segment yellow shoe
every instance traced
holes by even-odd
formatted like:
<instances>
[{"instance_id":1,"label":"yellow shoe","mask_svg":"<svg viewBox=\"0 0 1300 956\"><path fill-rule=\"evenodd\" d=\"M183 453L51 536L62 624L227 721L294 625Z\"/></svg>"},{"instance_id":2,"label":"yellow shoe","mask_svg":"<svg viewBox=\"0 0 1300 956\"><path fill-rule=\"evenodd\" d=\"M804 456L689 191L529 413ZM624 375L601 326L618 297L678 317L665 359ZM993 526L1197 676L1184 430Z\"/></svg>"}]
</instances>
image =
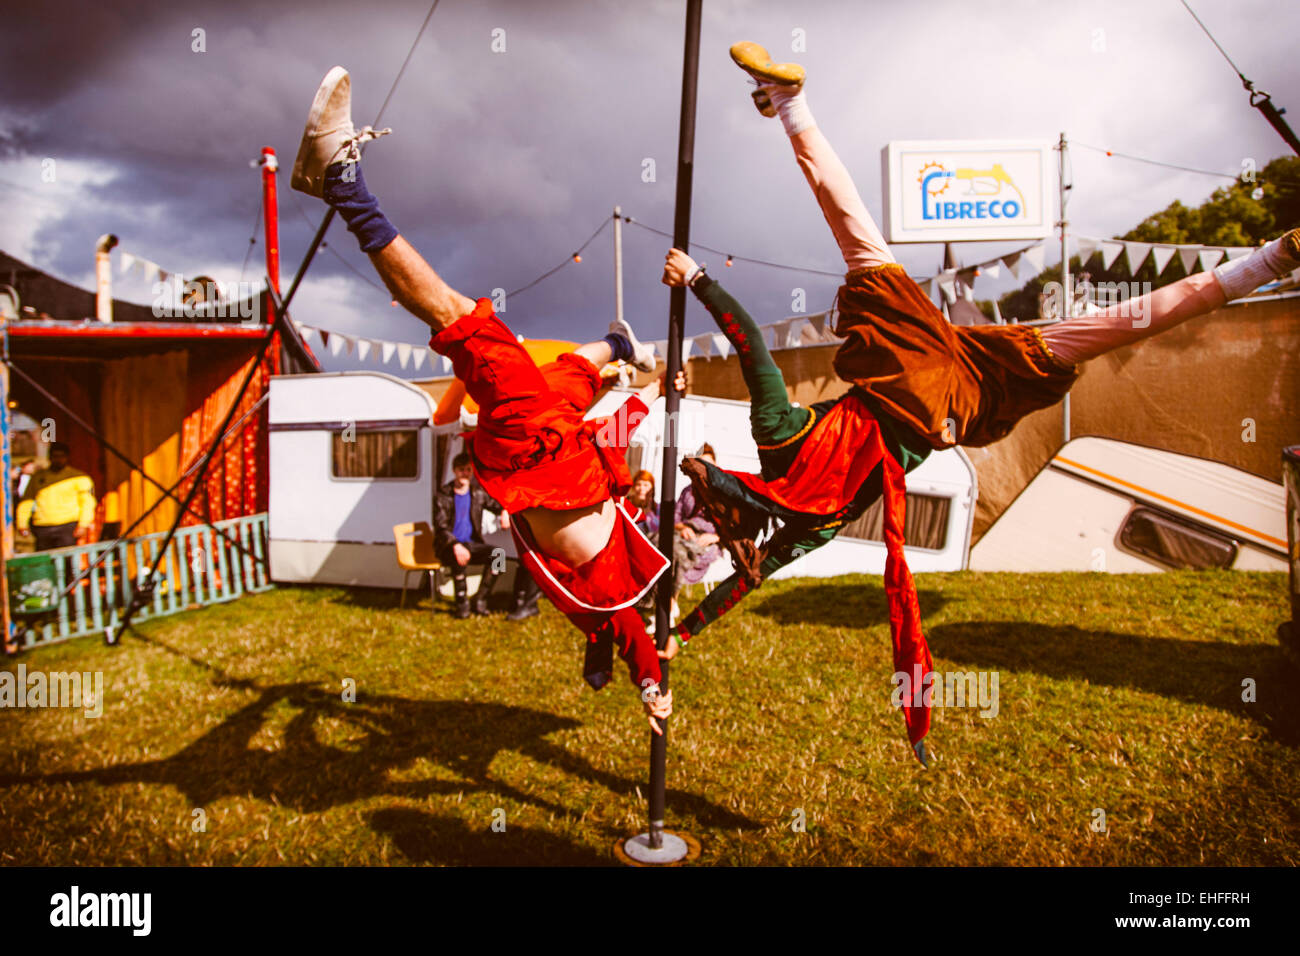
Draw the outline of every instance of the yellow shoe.
<instances>
[{"instance_id":1,"label":"yellow shoe","mask_svg":"<svg viewBox=\"0 0 1300 956\"><path fill-rule=\"evenodd\" d=\"M743 41L733 45L730 49L731 58L739 67L747 72L761 84L772 84L792 88L791 92L797 91L804 83L806 72L802 66L792 63L774 64L767 50L759 44L748 41Z\"/></svg>"}]
</instances>

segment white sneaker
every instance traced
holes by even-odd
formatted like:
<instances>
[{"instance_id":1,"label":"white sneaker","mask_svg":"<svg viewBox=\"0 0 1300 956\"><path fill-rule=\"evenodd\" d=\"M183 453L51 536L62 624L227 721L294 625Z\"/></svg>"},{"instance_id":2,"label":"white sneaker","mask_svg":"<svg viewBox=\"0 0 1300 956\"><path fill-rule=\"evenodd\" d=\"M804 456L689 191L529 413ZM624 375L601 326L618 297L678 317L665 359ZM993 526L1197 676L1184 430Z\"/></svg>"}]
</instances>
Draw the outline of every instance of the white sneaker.
<instances>
[{"instance_id":1,"label":"white sneaker","mask_svg":"<svg viewBox=\"0 0 1300 956\"><path fill-rule=\"evenodd\" d=\"M368 125L358 132L354 127L351 119L350 76L344 68L336 65L326 74L315 95L292 172L291 188L313 196L322 197L325 172L328 166L337 162L356 163L360 157L360 146L377 137L391 133L391 129L375 130Z\"/></svg>"},{"instance_id":2,"label":"white sneaker","mask_svg":"<svg viewBox=\"0 0 1300 956\"><path fill-rule=\"evenodd\" d=\"M609 332L626 337L632 345L633 357L630 364L639 369L646 372L653 372L657 365L653 349L649 346L639 341L626 321L616 319L609 325Z\"/></svg>"}]
</instances>

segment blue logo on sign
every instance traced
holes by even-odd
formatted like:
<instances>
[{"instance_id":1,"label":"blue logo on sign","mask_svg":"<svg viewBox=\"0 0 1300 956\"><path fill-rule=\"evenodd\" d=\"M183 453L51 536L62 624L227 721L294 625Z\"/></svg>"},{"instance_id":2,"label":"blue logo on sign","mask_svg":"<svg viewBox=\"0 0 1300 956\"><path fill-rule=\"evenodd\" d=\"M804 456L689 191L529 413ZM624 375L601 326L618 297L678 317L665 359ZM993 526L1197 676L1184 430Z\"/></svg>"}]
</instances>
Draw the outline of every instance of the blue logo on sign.
<instances>
[{"instance_id":1,"label":"blue logo on sign","mask_svg":"<svg viewBox=\"0 0 1300 956\"><path fill-rule=\"evenodd\" d=\"M970 168L946 169L941 163L934 162L923 165L918 179L922 194L923 220L938 221L964 220L972 221L1012 220L1023 215L1025 206L1023 194L1001 164L995 164L987 171ZM940 199L954 183L966 183L966 189L960 198ZM1001 199L1005 188L1012 189L1019 199Z\"/></svg>"}]
</instances>

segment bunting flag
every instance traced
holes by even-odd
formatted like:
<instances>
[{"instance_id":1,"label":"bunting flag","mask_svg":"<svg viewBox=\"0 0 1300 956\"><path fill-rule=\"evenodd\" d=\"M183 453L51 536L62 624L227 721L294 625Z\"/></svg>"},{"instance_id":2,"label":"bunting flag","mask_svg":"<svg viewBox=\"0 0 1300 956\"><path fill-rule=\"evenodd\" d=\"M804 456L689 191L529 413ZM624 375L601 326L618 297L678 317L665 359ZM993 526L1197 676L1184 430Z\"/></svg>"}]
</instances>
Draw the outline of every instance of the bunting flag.
<instances>
[{"instance_id":1,"label":"bunting flag","mask_svg":"<svg viewBox=\"0 0 1300 956\"><path fill-rule=\"evenodd\" d=\"M1103 241L1101 244L1101 256L1104 269L1110 269L1118 257L1124 250L1124 243L1115 241Z\"/></svg>"},{"instance_id":2,"label":"bunting flag","mask_svg":"<svg viewBox=\"0 0 1300 956\"><path fill-rule=\"evenodd\" d=\"M388 364L397 348L396 343L382 341L379 342L381 357L382 364Z\"/></svg>"},{"instance_id":3,"label":"bunting flag","mask_svg":"<svg viewBox=\"0 0 1300 956\"><path fill-rule=\"evenodd\" d=\"M1201 247L1197 246L1191 246L1187 247L1179 247L1178 250L1179 257L1184 269L1188 274L1192 273L1200 257Z\"/></svg>"},{"instance_id":4,"label":"bunting flag","mask_svg":"<svg viewBox=\"0 0 1300 956\"><path fill-rule=\"evenodd\" d=\"M1152 244L1137 242L1125 242L1124 247L1130 273L1136 274L1150 254L1152 249Z\"/></svg>"},{"instance_id":5,"label":"bunting flag","mask_svg":"<svg viewBox=\"0 0 1300 956\"><path fill-rule=\"evenodd\" d=\"M726 337L726 336L720 333L712 333L711 338L712 344L714 349L721 358L725 359L729 353L731 344Z\"/></svg>"},{"instance_id":6,"label":"bunting flag","mask_svg":"<svg viewBox=\"0 0 1300 956\"><path fill-rule=\"evenodd\" d=\"M397 343L396 350L401 370L406 369L410 361L412 353L412 345L405 343Z\"/></svg>"},{"instance_id":7,"label":"bunting flag","mask_svg":"<svg viewBox=\"0 0 1300 956\"><path fill-rule=\"evenodd\" d=\"M809 317L809 322L819 340L825 338L825 331L826 313L822 313Z\"/></svg>"},{"instance_id":8,"label":"bunting flag","mask_svg":"<svg viewBox=\"0 0 1300 956\"><path fill-rule=\"evenodd\" d=\"M990 264L986 265L981 268L981 274L991 279L999 278L1001 274L1001 266L999 262L995 262Z\"/></svg>"},{"instance_id":9,"label":"bunting flag","mask_svg":"<svg viewBox=\"0 0 1300 956\"><path fill-rule=\"evenodd\" d=\"M793 320L788 319L774 323L772 327L773 331L773 345L775 349L787 348L789 335L790 328Z\"/></svg>"},{"instance_id":10,"label":"bunting flag","mask_svg":"<svg viewBox=\"0 0 1300 956\"><path fill-rule=\"evenodd\" d=\"M338 357L344 350L346 346L345 337L336 333L330 340L329 347L332 356Z\"/></svg>"},{"instance_id":11,"label":"bunting flag","mask_svg":"<svg viewBox=\"0 0 1300 956\"><path fill-rule=\"evenodd\" d=\"M707 358L711 356L711 336L707 333L695 336L691 341L702 356Z\"/></svg>"},{"instance_id":12,"label":"bunting flag","mask_svg":"<svg viewBox=\"0 0 1300 956\"><path fill-rule=\"evenodd\" d=\"M1087 237L1076 237L1076 242L1081 263L1086 263L1097 251L1100 247L1100 241Z\"/></svg>"},{"instance_id":13,"label":"bunting flag","mask_svg":"<svg viewBox=\"0 0 1300 956\"><path fill-rule=\"evenodd\" d=\"M427 358L432 354L427 348L412 349L412 355L414 362L413 370L418 371L422 368Z\"/></svg>"},{"instance_id":14,"label":"bunting flag","mask_svg":"<svg viewBox=\"0 0 1300 956\"><path fill-rule=\"evenodd\" d=\"M136 257L132 254L128 252L122 251L120 255L120 275L127 275L135 266L137 261Z\"/></svg>"},{"instance_id":15,"label":"bunting flag","mask_svg":"<svg viewBox=\"0 0 1300 956\"><path fill-rule=\"evenodd\" d=\"M1202 251L1198 258L1199 263L1202 269L1207 272L1213 269L1225 255L1225 250L1220 248L1209 248Z\"/></svg>"},{"instance_id":16,"label":"bunting flag","mask_svg":"<svg viewBox=\"0 0 1300 956\"><path fill-rule=\"evenodd\" d=\"M357 354L359 359L364 361L370 352L373 342L366 339L357 339Z\"/></svg>"},{"instance_id":17,"label":"bunting flag","mask_svg":"<svg viewBox=\"0 0 1300 956\"><path fill-rule=\"evenodd\" d=\"M1020 278L1019 265L1021 253L1014 253L1003 257L999 260L1003 263L1017 280Z\"/></svg>"},{"instance_id":18,"label":"bunting flag","mask_svg":"<svg viewBox=\"0 0 1300 956\"><path fill-rule=\"evenodd\" d=\"M1045 262L1046 248L1045 244L1040 243L1024 250L1023 257L1033 268L1037 274L1043 270Z\"/></svg>"},{"instance_id":19,"label":"bunting flag","mask_svg":"<svg viewBox=\"0 0 1300 956\"><path fill-rule=\"evenodd\" d=\"M1157 276L1162 274L1169 263L1175 254L1176 250L1175 246L1157 245L1152 248L1152 256Z\"/></svg>"}]
</instances>

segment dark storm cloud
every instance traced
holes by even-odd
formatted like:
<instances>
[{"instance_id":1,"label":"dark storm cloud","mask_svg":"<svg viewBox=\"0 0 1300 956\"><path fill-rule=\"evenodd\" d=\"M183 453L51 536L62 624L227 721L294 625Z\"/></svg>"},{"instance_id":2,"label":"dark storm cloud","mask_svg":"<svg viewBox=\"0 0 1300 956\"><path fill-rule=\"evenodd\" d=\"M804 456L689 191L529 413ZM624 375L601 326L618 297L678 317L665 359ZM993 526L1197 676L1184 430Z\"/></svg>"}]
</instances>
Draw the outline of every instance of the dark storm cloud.
<instances>
[{"instance_id":1,"label":"dark storm cloud","mask_svg":"<svg viewBox=\"0 0 1300 956\"><path fill-rule=\"evenodd\" d=\"M258 204L258 175L248 164L266 144L281 156L281 247L286 276L296 268L324 206L288 190L288 173L315 85L332 64L350 68L358 124L373 119L428 8L424 0L406 3L180 3L7 5L0 46L0 210L30 226L27 235L37 265L73 279L87 276L95 236L112 230L124 247L189 275L241 264ZM1071 134L1190 165L1233 170L1244 156L1278 156L1283 146L1245 104L1227 67L1177 4L1004 2L973 16L964 4L747 3L706 0L702 42L694 215L695 238L743 255L835 271L839 257L775 123L759 120L725 51L730 42L748 35L788 49L793 28L807 31L811 102L875 212L879 212L879 149L889 139ZM682 3L442 1L383 120L396 131L366 152L365 175L393 221L452 283L472 295L519 287L561 261L621 203L624 212L665 230L672 227L683 10ZM310 272L294 315L302 321L383 338L422 342L424 329L336 259L336 252L373 281L368 263L339 222ZM612 242L608 229L575 264L508 304L506 319L530 336L581 338L601 331L613 311ZM1117 167L1078 152L1073 218L1081 229L1123 231L1176 195L1198 202L1217 182L1139 167ZM1300 15L1263 2L1227 4L1201 0L1202 13L1279 103L1300 103L1290 41ZM718 255L700 253L764 322L790 314L795 289L805 290L810 311L830 305L837 280L746 265L725 269ZM629 226L625 232L627 314L647 335L663 335L668 295L657 279L667 241ZM29 175L46 156L82 177L47 188ZM931 274L941 253L932 245L899 252L916 273ZM707 316L692 307L687 331L708 329ZM492 53L492 30L505 30L506 53ZM191 51L194 29L205 30L206 53ZM1099 28L1110 42L1104 55L1091 48ZM656 162L656 182L641 181L646 159ZM259 243L248 272L262 268Z\"/></svg>"}]
</instances>

